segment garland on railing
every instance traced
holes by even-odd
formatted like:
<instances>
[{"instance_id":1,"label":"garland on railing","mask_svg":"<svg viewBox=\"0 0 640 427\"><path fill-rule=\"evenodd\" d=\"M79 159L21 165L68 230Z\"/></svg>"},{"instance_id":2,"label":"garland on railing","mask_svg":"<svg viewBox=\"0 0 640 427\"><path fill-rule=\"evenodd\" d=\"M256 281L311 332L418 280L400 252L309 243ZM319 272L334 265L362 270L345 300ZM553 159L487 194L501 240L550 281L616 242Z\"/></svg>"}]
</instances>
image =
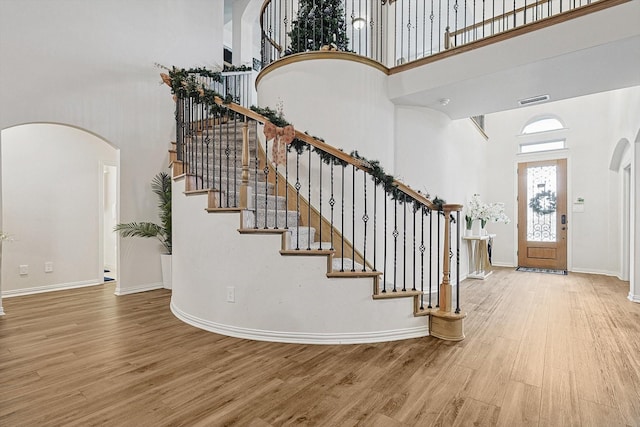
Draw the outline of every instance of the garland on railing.
<instances>
[{"instance_id":1,"label":"garland on railing","mask_svg":"<svg viewBox=\"0 0 640 427\"><path fill-rule=\"evenodd\" d=\"M236 101L230 93L225 97L213 90L206 87L204 83L199 81L197 77L204 77L209 78L216 82L222 83L222 72L249 71L252 69L246 66L225 66L222 71L213 71L202 67L186 69L173 67L169 68L156 63L156 66L169 72L160 74L164 83L171 87L172 94L179 97L188 98L194 98L197 103L202 103L208 106L211 114L221 113L226 110L215 102L216 97L223 99L223 104L228 104Z\"/></svg>"},{"instance_id":2,"label":"garland on railing","mask_svg":"<svg viewBox=\"0 0 640 427\"><path fill-rule=\"evenodd\" d=\"M422 205L421 203L398 188L395 183L396 179L391 175L386 173L378 160L370 160L359 154L358 151L351 151L350 156L359 161L361 165L368 169L368 173L373 177L376 185L381 185L386 193L393 199L401 203L414 203L414 209L418 210ZM279 127L290 125L284 118L282 114L273 110L268 107L263 108L254 106L251 106L251 110L267 118L270 122ZM312 151L318 154L324 163L337 165L346 166L346 162L314 146ZM309 149L310 145L296 137L287 149L293 149L299 154ZM442 207L446 202L436 196L432 202L438 207L438 210L442 210ZM324 142L321 137L311 136L315 139ZM424 194L425 198L429 198L429 194ZM419 190L418 194L423 194ZM309 135L306 131L305 134Z\"/></svg>"},{"instance_id":3,"label":"garland on railing","mask_svg":"<svg viewBox=\"0 0 640 427\"><path fill-rule=\"evenodd\" d=\"M169 68L156 64L161 68L167 70L169 74L161 73L162 81L171 87L171 91L174 96L185 98L194 98L196 103L201 103L207 106L211 114L217 114L227 111L226 107L218 105L215 101L217 97L223 100L224 105L235 101L231 95L225 97L213 90L205 87L203 83L197 80L195 74L213 79L218 82L222 82L222 75L220 71L213 71L201 68L179 69L175 67ZM392 175L385 173L378 160L369 160L360 155L357 151L353 151L350 155L366 168L373 177L376 185L381 185L386 193L393 199L401 203L413 203L416 211L422 204L398 188L395 183L396 179ZM291 124L283 118L282 112L277 112L267 107L263 108L251 105L250 109L266 118L277 127L284 127ZM317 147L313 147L312 151L319 155L325 164L331 164L346 167L347 162ZM287 147L288 151L294 150L299 154L310 149L311 145L295 137L291 144ZM436 196L433 201L440 211L445 201ZM310 135L306 132L304 133L318 140L324 142L322 138ZM428 193L424 197L429 198Z\"/></svg>"}]
</instances>

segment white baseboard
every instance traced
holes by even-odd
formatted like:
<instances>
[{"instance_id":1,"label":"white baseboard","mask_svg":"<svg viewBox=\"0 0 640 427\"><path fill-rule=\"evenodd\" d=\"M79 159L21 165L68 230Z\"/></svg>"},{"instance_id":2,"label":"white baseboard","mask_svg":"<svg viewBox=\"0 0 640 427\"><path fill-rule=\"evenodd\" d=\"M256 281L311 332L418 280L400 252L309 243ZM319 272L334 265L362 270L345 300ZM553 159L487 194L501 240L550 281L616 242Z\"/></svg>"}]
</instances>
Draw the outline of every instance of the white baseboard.
<instances>
[{"instance_id":1,"label":"white baseboard","mask_svg":"<svg viewBox=\"0 0 640 427\"><path fill-rule=\"evenodd\" d=\"M93 279L91 280L74 282L41 286L29 288L10 290L2 291L2 297L5 298L27 295L64 290L92 286L101 285L104 283L102 279Z\"/></svg>"},{"instance_id":2,"label":"white baseboard","mask_svg":"<svg viewBox=\"0 0 640 427\"><path fill-rule=\"evenodd\" d=\"M120 296L137 293L160 289L164 289L163 282L155 282L157 283L144 284L131 287L128 287L125 289L122 288L119 283L116 287L114 294Z\"/></svg>"},{"instance_id":3,"label":"white baseboard","mask_svg":"<svg viewBox=\"0 0 640 427\"><path fill-rule=\"evenodd\" d=\"M1 304L0 302L0 316L6 315L5 314L4 310Z\"/></svg>"},{"instance_id":4,"label":"white baseboard","mask_svg":"<svg viewBox=\"0 0 640 427\"><path fill-rule=\"evenodd\" d=\"M631 293L629 293L628 298L631 301L636 303L640 303L640 295L634 295Z\"/></svg>"},{"instance_id":5,"label":"white baseboard","mask_svg":"<svg viewBox=\"0 0 640 427\"><path fill-rule=\"evenodd\" d=\"M579 273L592 274L596 274L610 276L617 277L619 273L606 270L600 270L577 268L570 268L569 272Z\"/></svg>"},{"instance_id":6,"label":"white baseboard","mask_svg":"<svg viewBox=\"0 0 640 427\"><path fill-rule=\"evenodd\" d=\"M427 325L399 330L395 330L355 333L315 333L272 331L253 329L221 324L199 318L188 314L179 309L172 300L170 307L171 311L177 318L188 324L201 329L227 336L258 341L304 344L354 344L384 342L423 337L430 335Z\"/></svg>"},{"instance_id":7,"label":"white baseboard","mask_svg":"<svg viewBox=\"0 0 640 427\"><path fill-rule=\"evenodd\" d=\"M515 268L516 266L511 263L505 262L492 262L492 266L496 267L500 267Z\"/></svg>"}]
</instances>

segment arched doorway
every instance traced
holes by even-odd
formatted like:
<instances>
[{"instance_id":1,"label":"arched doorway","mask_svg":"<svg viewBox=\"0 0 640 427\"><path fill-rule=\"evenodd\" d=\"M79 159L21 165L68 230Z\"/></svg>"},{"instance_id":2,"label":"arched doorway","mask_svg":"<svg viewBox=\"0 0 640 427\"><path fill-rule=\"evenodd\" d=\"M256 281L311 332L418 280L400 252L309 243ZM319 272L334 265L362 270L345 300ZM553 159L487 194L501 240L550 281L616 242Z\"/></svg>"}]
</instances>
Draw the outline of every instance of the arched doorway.
<instances>
[{"instance_id":1,"label":"arched doorway","mask_svg":"<svg viewBox=\"0 0 640 427\"><path fill-rule=\"evenodd\" d=\"M3 297L99 284L104 282L105 254L116 252L115 239L107 239L106 226L114 220L110 217L105 222L105 212L118 220L118 179L119 151L102 138L88 131L63 124L31 123L3 129L1 134L2 184L2 228L14 237L14 241L4 246L2 272L2 293ZM117 272L116 255L113 267ZM115 174L111 180L108 174Z\"/></svg>"}]
</instances>

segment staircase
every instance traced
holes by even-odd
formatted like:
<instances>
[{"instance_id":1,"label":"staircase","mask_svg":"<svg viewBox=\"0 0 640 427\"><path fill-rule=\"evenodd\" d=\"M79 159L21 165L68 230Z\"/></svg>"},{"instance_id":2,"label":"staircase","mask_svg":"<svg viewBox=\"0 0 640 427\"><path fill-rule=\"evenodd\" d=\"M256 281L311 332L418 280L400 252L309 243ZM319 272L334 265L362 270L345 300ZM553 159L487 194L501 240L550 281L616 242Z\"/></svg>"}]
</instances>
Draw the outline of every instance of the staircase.
<instances>
[{"instance_id":1,"label":"staircase","mask_svg":"<svg viewBox=\"0 0 640 427\"><path fill-rule=\"evenodd\" d=\"M275 323L268 333L259 328L233 329L235 291L247 283L231 274L225 280L236 285L226 287L226 305L216 303L215 321L207 322L207 309L193 317L194 310L180 309L181 301L193 299L193 293L209 294L219 283L180 295L180 279L174 281L172 308L178 317L197 326L235 336L287 342L326 342L305 336L305 314L298 316L294 328L290 323L283 328L273 318L257 311L271 312L271 305L285 305L277 315L285 318L296 312L299 305L327 304L313 318L314 337L327 335L316 324L331 323L342 316L337 309L348 302L344 316L352 324L359 310L363 310L364 325L352 327L365 334L354 338L354 332L338 332L333 342L387 341L429 334L447 340L462 340L464 335L459 293L454 298L450 275L450 254L452 225L456 215L458 225L460 205L438 205L399 181L382 191L383 185L372 166L306 134L296 132L296 149L290 150L284 165L275 165L269 154L276 140L266 141L261 128L268 119L236 104L224 104L218 99L216 109L194 108L193 101L178 97L177 103L178 133L170 154L174 180L180 188L174 191L174 200L181 193L204 201L207 215L214 215L208 222L215 225L236 221L237 227L211 230L212 235L226 235L223 240L235 256L246 257L248 270L284 263L272 257L291 258L277 275L269 268L264 275L248 276L247 281L259 283L268 275L267 286L277 283L285 289L262 297L273 302L267 306L248 302L245 308L253 313L251 320L264 319L258 324ZM174 226L174 276L185 274L185 285L206 280L191 268L180 269L180 226ZM404 319L393 329L378 324L376 311ZM362 309L362 291L350 291L350 284L355 288L368 288L369 300L385 304ZM239 236L249 236L263 249L252 256L253 248ZM307 297L299 295L300 301L289 301L299 288L310 286ZM183 234L192 233L192 240L204 239L205 231L185 230ZM227 254L211 244L210 250L222 257ZM189 252L193 243L189 240L182 247ZM333 285L341 288L322 297ZM231 246L245 248L239 256ZM427 315L429 324L415 323ZM274 329L298 329L281 334ZM328 329L341 329L339 321ZM195 307L202 302L191 301ZM323 269L325 278L318 277ZM401 304L408 298L411 304ZM397 324L385 318L387 324ZM263 247L264 239L271 241ZM313 278L306 276L316 271Z\"/></svg>"}]
</instances>

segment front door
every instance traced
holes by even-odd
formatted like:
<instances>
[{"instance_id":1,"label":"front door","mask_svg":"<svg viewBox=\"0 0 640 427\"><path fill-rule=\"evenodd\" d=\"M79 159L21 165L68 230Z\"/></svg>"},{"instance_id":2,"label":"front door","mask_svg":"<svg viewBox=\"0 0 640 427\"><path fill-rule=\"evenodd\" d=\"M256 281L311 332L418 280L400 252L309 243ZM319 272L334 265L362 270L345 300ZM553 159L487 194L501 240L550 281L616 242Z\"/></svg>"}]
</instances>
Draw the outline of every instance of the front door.
<instances>
[{"instance_id":1,"label":"front door","mask_svg":"<svg viewBox=\"0 0 640 427\"><path fill-rule=\"evenodd\" d=\"M566 270L567 266L567 237L566 164L566 159L556 159L558 160L518 163L518 266L527 267Z\"/></svg>"}]
</instances>

